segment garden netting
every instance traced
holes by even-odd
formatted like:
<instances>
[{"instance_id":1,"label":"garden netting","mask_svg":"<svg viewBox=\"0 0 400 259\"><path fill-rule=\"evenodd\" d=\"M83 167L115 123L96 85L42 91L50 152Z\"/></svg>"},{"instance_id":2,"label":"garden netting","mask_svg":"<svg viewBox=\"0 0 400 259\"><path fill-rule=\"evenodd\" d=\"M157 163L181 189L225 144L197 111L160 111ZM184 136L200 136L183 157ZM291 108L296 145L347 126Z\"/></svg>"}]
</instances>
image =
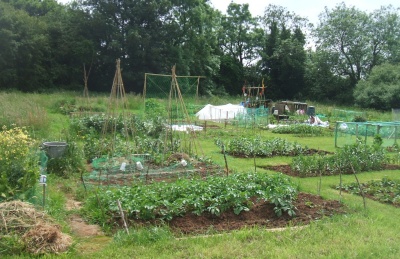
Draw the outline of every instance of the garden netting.
<instances>
[{"instance_id":1,"label":"garden netting","mask_svg":"<svg viewBox=\"0 0 400 259\"><path fill-rule=\"evenodd\" d=\"M208 165L193 158L190 158L186 153L176 153L167 158L161 163L155 163L154 158L147 154L133 154L129 156L113 157L102 157L94 159L92 163L92 169L84 178L85 182L89 184L102 185L129 185L133 182L138 181L163 181L176 180L177 178L202 177L218 174L222 174L222 170L212 165Z\"/></svg>"},{"instance_id":2,"label":"garden netting","mask_svg":"<svg viewBox=\"0 0 400 259\"><path fill-rule=\"evenodd\" d=\"M400 138L400 122L337 122L336 124L334 138L335 136L335 147L342 147L345 145L352 144L356 142L357 138L363 140L367 144L371 145L379 141L382 146L387 147L393 146L397 144Z\"/></svg>"}]
</instances>

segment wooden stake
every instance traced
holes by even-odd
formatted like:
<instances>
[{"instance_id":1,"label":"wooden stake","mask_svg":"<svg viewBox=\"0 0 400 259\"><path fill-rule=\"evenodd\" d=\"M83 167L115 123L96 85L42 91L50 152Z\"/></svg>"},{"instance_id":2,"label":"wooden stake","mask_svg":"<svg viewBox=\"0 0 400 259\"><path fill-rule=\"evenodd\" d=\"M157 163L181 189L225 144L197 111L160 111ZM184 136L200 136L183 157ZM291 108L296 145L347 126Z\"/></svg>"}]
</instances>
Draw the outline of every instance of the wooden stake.
<instances>
[{"instance_id":1,"label":"wooden stake","mask_svg":"<svg viewBox=\"0 0 400 259\"><path fill-rule=\"evenodd\" d=\"M227 161L225 151L224 144L222 144L222 150L224 157L226 172L226 176L230 175L229 174L228 164Z\"/></svg>"},{"instance_id":2,"label":"wooden stake","mask_svg":"<svg viewBox=\"0 0 400 259\"><path fill-rule=\"evenodd\" d=\"M363 192L363 190L358 178L354 169L353 165L351 165L352 170L354 175L359 187L360 193L361 197L362 195L363 201L364 211L366 208L366 203L365 196Z\"/></svg>"},{"instance_id":3,"label":"wooden stake","mask_svg":"<svg viewBox=\"0 0 400 259\"><path fill-rule=\"evenodd\" d=\"M124 226L127 233L128 234L129 234L129 230L125 219L124 212L123 212L121 204L119 200L117 200L117 204L122 218L123 220Z\"/></svg>"}]
</instances>

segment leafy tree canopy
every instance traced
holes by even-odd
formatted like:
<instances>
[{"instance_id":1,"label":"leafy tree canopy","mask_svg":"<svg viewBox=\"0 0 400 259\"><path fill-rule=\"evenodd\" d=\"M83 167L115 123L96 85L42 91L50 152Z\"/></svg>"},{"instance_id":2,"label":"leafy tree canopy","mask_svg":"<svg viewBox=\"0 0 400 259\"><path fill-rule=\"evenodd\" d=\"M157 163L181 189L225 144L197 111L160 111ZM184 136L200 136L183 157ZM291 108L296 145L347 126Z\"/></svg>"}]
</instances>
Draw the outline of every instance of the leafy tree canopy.
<instances>
[{"instance_id":1,"label":"leafy tree canopy","mask_svg":"<svg viewBox=\"0 0 400 259\"><path fill-rule=\"evenodd\" d=\"M392 108L400 108L400 65L394 65L387 63L374 67L369 77L365 80L361 80L357 85L354 92L354 97L357 105L366 108L372 108L380 110L389 110Z\"/></svg>"}]
</instances>

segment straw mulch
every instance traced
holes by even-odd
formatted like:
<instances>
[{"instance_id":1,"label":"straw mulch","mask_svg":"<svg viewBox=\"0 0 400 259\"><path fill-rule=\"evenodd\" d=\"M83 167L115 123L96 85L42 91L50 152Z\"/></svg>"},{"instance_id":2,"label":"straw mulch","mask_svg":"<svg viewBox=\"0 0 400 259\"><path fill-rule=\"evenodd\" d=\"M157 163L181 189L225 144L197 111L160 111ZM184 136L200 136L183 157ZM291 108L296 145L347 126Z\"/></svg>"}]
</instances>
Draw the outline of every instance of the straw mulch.
<instances>
[{"instance_id":1,"label":"straw mulch","mask_svg":"<svg viewBox=\"0 0 400 259\"><path fill-rule=\"evenodd\" d=\"M72 238L68 235L61 232L59 225L55 224L53 220L47 215L44 212L38 211L31 204L19 201L8 202L0 203L0 235L6 235L15 234L21 237L22 240L25 244L28 252L35 254L57 253L66 251L72 244Z\"/></svg>"}]
</instances>

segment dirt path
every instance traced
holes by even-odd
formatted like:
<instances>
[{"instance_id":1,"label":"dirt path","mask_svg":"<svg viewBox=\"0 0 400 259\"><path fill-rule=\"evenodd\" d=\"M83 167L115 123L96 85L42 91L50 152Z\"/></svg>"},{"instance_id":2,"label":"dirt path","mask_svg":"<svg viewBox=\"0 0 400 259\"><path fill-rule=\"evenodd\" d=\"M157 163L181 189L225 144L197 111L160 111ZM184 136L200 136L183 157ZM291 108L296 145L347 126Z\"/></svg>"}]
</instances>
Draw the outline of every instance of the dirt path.
<instances>
[{"instance_id":1,"label":"dirt path","mask_svg":"<svg viewBox=\"0 0 400 259\"><path fill-rule=\"evenodd\" d=\"M84 219L77 214L72 214L69 218L69 223L72 230L73 234L79 237L85 238L90 237L104 235L104 233L103 233L98 225L93 225L86 223ZM77 210L81 208L81 203L77 201L70 199L68 199L66 203L66 210L69 211L73 210Z\"/></svg>"},{"instance_id":2,"label":"dirt path","mask_svg":"<svg viewBox=\"0 0 400 259\"><path fill-rule=\"evenodd\" d=\"M111 238L106 236L105 236L99 225L88 224L80 215L74 213L69 216L68 221L72 231L72 233L76 238L77 243L76 247L78 251L81 255L88 255L95 252L100 250L110 242ZM71 198L68 198L65 206L67 211L72 211L81 209L81 202L76 201Z\"/></svg>"}]
</instances>

